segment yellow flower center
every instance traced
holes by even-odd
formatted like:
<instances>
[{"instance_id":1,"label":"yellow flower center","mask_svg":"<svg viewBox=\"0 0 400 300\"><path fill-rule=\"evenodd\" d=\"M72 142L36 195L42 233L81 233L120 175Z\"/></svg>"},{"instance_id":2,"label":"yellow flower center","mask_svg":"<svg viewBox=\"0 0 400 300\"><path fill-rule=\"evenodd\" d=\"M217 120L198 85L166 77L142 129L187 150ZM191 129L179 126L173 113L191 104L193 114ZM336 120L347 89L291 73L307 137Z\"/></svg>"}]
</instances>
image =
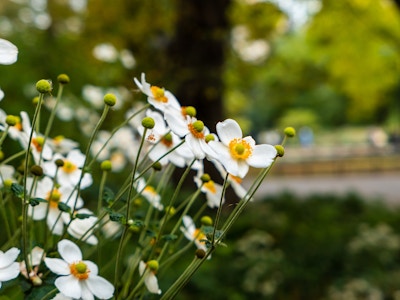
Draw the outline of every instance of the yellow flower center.
<instances>
[{"instance_id":1,"label":"yellow flower center","mask_svg":"<svg viewBox=\"0 0 400 300\"><path fill-rule=\"evenodd\" d=\"M50 207L54 208L58 207L58 204L62 196L61 192L57 189L53 189L52 191L48 192L46 199L48 202L50 206Z\"/></svg>"},{"instance_id":2,"label":"yellow flower center","mask_svg":"<svg viewBox=\"0 0 400 300\"><path fill-rule=\"evenodd\" d=\"M32 144L38 152L41 152L43 148L44 140L44 138L42 137L37 137L32 139Z\"/></svg>"},{"instance_id":3,"label":"yellow flower center","mask_svg":"<svg viewBox=\"0 0 400 300\"><path fill-rule=\"evenodd\" d=\"M188 124L188 128L191 134L195 137L199 139L204 139L205 136L204 135L203 131L204 127L204 123L201 121L195 121L195 122Z\"/></svg>"},{"instance_id":4,"label":"yellow flower center","mask_svg":"<svg viewBox=\"0 0 400 300\"><path fill-rule=\"evenodd\" d=\"M66 160L64 160L64 164L62 168L65 173L70 173L74 172L77 168L77 167L73 162Z\"/></svg>"},{"instance_id":5,"label":"yellow flower center","mask_svg":"<svg viewBox=\"0 0 400 300\"><path fill-rule=\"evenodd\" d=\"M80 261L81 262L73 263L69 265L71 274L80 280L86 280L89 276L90 271L87 267L87 266L84 262Z\"/></svg>"},{"instance_id":6,"label":"yellow flower center","mask_svg":"<svg viewBox=\"0 0 400 300\"><path fill-rule=\"evenodd\" d=\"M195 229L195 231L193 233L193 237L197 240L203 243L204 243L203 239L204 240L206 239L206 235L199 229Z\"/></svg>"},{"instance_id":7,"label":"yellow flower center","mask_svg":"<svg viewBox=\"0 0 400 300\"><path fill-rule=\"evenodd\" d=\"M152 93L155 100L163 103L167 103L168 101L168 99L165 95L165 90L156 86L151 86L150 89Z\"/></svg>"},{"instance_id":8,"label":"yellow flower center","mask_svg":"<svg viewBox=\"0 0 400 300\"><path fill-rule=\"evenodd\" d=\"M166 134L166 135L162 137L161 142L168 148L170 148L172 145L173 144L172 139L172 135L170 133Z\"/></svg>"},{"instance_id":9,"label":"yellow flower center","mask_svg":"<svg viewBox=\"0 0 400 300\"><path fill-rule=\"evenodd\" d=\"M215 185L213 180L209 180L209 181L203 184L204 187L212 193L215 194L216 192L216 190Z\"/></svg>"},{"instance_id":10,"label":"yellow flower center","mask_svg":"<svg viewBox=\"0 0 400 300\"><path fill-rule=\"evenodd\" d=\"M229 148L231 156L236 159L247 159L252 153L252 148L250 144L249 143L242 139L237 138L232 140L231 140L229 144Z\"/></svg>"},{"instance_id":11,"label":"yellow flower center","mask_svg":"<svg viewBox=\"0 0 400 300\"><path fill-rule=\"evenodd\" d=\"M146 186L144 190L144 192L145 192L154 196L154 195L158 195L157 194L155 190L152 186Z\"/></svg>"}]
</instances>

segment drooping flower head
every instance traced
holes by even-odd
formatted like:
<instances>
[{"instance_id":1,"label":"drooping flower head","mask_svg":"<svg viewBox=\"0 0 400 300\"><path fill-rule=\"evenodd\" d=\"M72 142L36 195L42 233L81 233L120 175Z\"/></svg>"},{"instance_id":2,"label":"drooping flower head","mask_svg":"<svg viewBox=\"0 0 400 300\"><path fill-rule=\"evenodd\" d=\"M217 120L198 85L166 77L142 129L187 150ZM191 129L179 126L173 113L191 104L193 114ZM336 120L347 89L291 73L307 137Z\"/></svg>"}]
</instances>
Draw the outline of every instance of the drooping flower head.
<instances>
[{"instance_id":1,"label":"drooping flower head","mask_svg":"<svg viewBox=\"0 0 400 300\"><path fill-rule=\"evenodd\" d=\"M242 131L239 125L235 120L228 119L224 121L217 123L216 128L220 141L211 141L208 143L211 149L217 154L214 158L218 160L224 167L228 173L241 178L245 177L248 171L250 166L257 168L266 168L272 163L277 154L275 147L265 144L257 145L251 136L243 137Z\"/></svg>"},{"instance_id":2,"label":"drooping flower head","mask_svg":"<svg viewBox=\"0 0 400 300\"><path fill-rule=\"evenodd\" d=\"M157 270L156 270L158 267L158 262L157 264L153 263L157 261L151 261L146 264L144 261L140 261L139 266L139 272L141 276L145 276L144 278L144 282L146 286L146 287L150 293L159 294L163 293L162 292L159 288L157 278L155 274ZM153 265L157 265L156 269ZM146 271L147 268L147 273Z\"/></svg>"},{"instance_id":3,"label":"drooping flower head","mask_svg":"<svg viewBox=\"0 0 400 300\"><path fill-rule=\"evenodd\" d=\"M68 240L64 239L59 242L57 246L61 258L45 258L45 264L51 271L59 276L54 283L57 288L64 296L76 299L94 299L94 296L100 299L109 299L113 297L114 289L113 285L101 276L98 276L98 266L91 261L83 260L81 251L77 245Z\"/></svg>"}]
</instances>

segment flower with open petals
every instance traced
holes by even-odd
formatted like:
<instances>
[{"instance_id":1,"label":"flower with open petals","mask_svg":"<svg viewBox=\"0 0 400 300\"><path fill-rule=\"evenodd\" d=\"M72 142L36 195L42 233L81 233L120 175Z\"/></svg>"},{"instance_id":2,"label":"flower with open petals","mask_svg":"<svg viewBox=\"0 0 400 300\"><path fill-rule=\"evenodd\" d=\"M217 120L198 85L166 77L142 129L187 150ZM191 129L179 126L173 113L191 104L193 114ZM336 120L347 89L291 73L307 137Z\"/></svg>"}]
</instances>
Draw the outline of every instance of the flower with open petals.
<instances>
[{"instance_id":1,"label":"flower with open petals","mask_svg":"<svg viewBox=\"0 0 400 300\"><path fill-rule=\"evenodd\" d=\"M221 163L229 174L243 178L247 173L250 166L257 168L265 168L271 165L277 154L275 147L266 144L256 145L254 140L251 136L243 137L241 128L235 120L227 119L227 120L217 123L216 130L220 141L210 141L208 144L213 151L217 154L215 158Z\"/></svg>"},{"instance_id":2,"label":"flower with open petals","mask_svg":"<svg viewBox=\"0 0 400 300\"><path fill-rule=\"evenodd\" d=\"M203 249L201 250L207 251L206 243L205 243L207 239L206 235L202 232L200 228L196 228L196 226L193 220L190 216L186 215L182 217L182 221L184 226L181 226L181 230L186 238L194 243L198 249Z\"/></svg>"},{"instance_id":3,"label":"flower with open petals","mask_svg":"<svg viewBox=\"0 0 400 300\"><path fill-rule=\"evenodd\" d=\"M14 247L5 252L1 251L0 252L0 289L3 281L8 281L15 278L19 275L20 271L19 263L14 261L17 259L17 258L20 252L20 250Z\"/></svg>"},{"instance_id":4,"label":"flower with open petals","mask_svg":"<svg viewBox=\"0 0 400 300\"><path fill-rule=\"evenodd\" d=\"M171 106L180 109L180 105L178 101L174 95L169 91L159 87L153 86L146 82L145 75L146 74L142 73L140 83L138 79L134 78L135 83L144 94L148 96L148 102L157 109L163 112L167 107Z\"/></svg>"},{"instance_id":5,"label":"flower with open petals","mask_svg":"<svg viewBox=\"0 0 400 300\"><path fill-rule=\"evenodd\" d=\"M161 294L162 291L159 289L157 277L155 275L155 270L154 270L144 262L140 260L139 267L139 272L141 276L145 276L144 278L144 282L149 292L156 294Z\"/></svg>"},{"instance_id":6,"label":"flower with open petals","mask_svg":"<svg viewBox=\"0 0 400 300\"><path fill-rule=\"evenodd\" d=\"M4 39L0 39L0 64L7 65L14 64L17 60L18 53L18 49L15 45L8 41Z\"/></svg>"},{"instance_id":7,"label":"flower with open petals","mask_svg":"<svg viewBox=\"0 0 400 300\"><path fill-rule=\"evenodd\" d=\"M62 258L45 258L45 264L51 271L59 276L54 283L58 290L65 296L70 297L75 299L92 300L96 297L100 299L109 299L113 297L114 289L112 284L102 277L98 276L98 266L91 261L83 260L81 251L77 245L70 241L63 239L58 244L58 251L61 257Z\"/></svg>"}]
</instances>

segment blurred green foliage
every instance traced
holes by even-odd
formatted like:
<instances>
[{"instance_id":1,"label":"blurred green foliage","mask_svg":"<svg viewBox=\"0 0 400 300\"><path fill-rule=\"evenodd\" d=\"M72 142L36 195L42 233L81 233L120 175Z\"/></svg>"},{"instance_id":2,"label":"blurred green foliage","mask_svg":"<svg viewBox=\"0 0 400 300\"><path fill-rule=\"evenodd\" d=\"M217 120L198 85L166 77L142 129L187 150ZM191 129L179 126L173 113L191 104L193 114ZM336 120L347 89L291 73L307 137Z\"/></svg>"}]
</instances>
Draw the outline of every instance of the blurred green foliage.
<instances>
[{"instance_id":1,"label":"blurred green foliage","mask_svg":"<svg viewBox=\"0 0 400 300\"><path fill-rule=\"evenodd\" d=\"M363 199L355 194L350 194L340 197L333 195L316 195L301 199L289 193L273 197L269 197L248 207L240 220L232 229L226 240L228 247L220 247L210 262L206 263L195 276L178 299L262 299L394 299L399 292L400 270L400 235L398 231L400 224L399 208L388 207L377 199ZM372 298L374 293L378 293L382 298Z\"/></svg>"}]
</instances>

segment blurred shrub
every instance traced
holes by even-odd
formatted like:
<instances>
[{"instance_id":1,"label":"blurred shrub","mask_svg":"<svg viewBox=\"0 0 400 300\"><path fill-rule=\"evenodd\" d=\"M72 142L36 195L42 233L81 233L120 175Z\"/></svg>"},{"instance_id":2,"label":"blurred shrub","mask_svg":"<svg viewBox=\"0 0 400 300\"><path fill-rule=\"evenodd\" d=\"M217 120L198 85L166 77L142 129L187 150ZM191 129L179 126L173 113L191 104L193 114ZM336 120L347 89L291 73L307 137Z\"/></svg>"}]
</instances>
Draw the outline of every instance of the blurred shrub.
<instances>
[{"instance_id":1,"label":"blurred shrub","mask_svg":"<svg viewBox=\"0 0 400 300\"><path fill-rule=\"evenodd\" d=\"M353 193L343 197L332 195L317 195L304 199L300 199L286 192L278 197L268 198L251 206L235 226L226 240L228 247L218 249L215 255L219 257L204 266L188 285L179 299L339 299L398 299L400 276L400 236L396 230L400 224L400 215L398 209L388 208L381 202L362 199Z\"/></svg>"}]
</instances>

